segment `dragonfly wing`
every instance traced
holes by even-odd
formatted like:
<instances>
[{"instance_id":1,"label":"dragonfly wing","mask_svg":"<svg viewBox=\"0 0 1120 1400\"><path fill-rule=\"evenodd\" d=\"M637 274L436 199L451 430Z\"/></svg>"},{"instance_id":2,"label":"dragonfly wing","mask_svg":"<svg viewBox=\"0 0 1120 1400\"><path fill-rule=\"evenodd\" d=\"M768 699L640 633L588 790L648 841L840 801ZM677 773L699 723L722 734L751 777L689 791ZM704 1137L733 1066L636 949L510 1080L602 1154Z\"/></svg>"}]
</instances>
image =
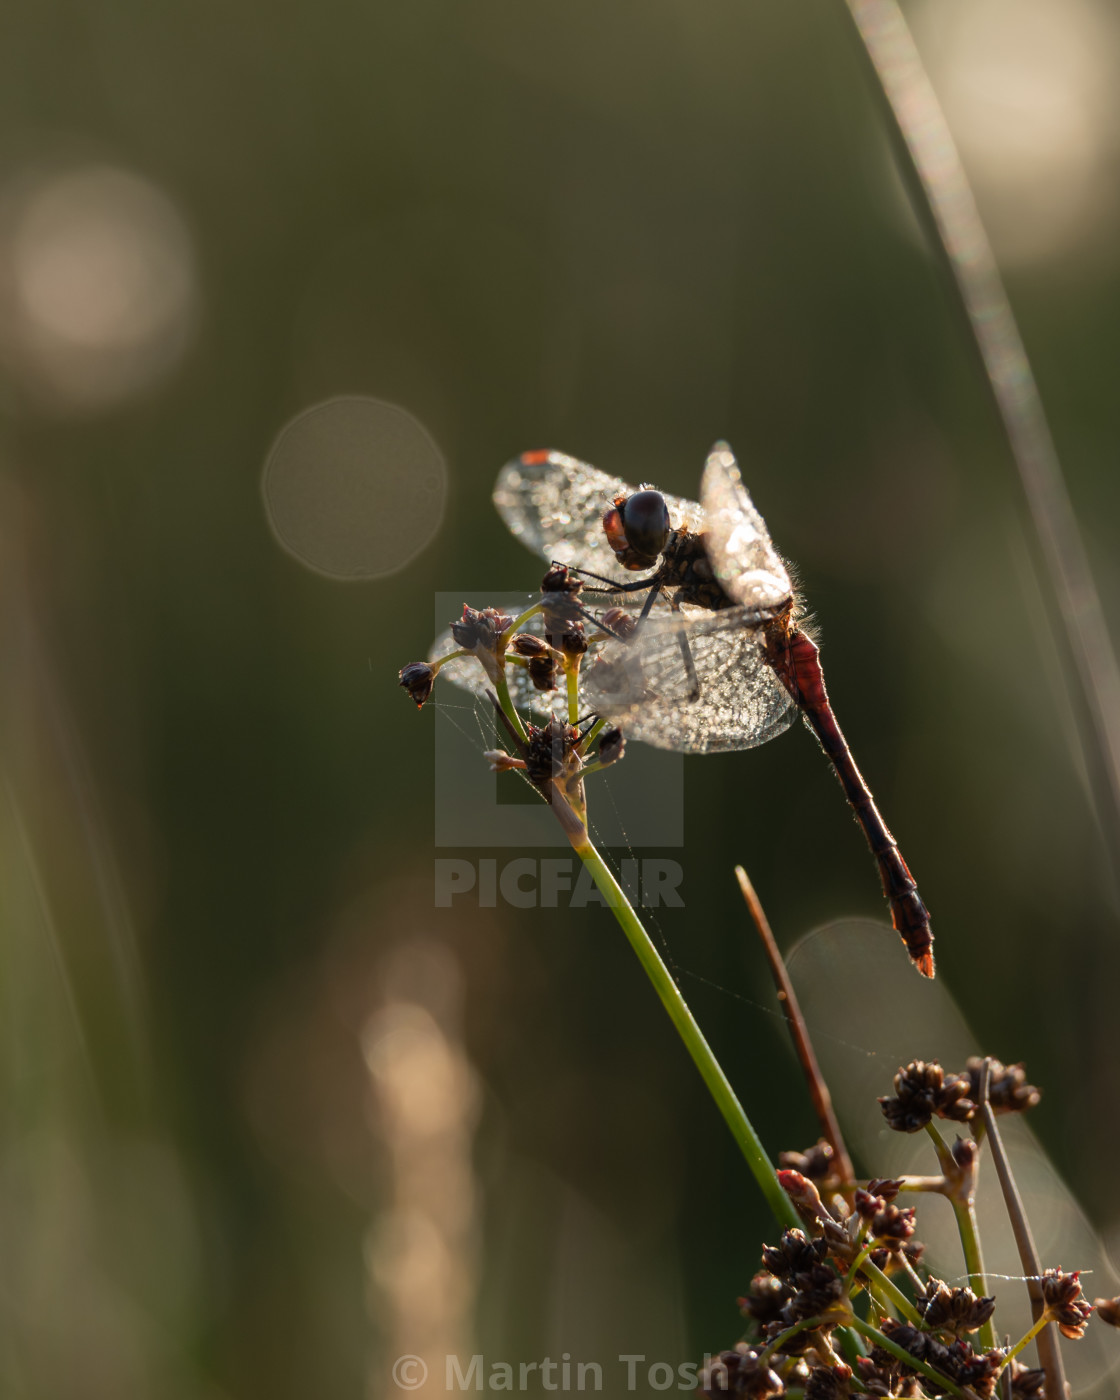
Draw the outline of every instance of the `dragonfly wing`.
<instances>
[{"instance_id":1,"label":"dragonfly wing","mask_svg":"<svg viewBox=\"0 0 1120 1400\"><path fill-rule=\"evenodd\" d=\"M727 443L716 443L709 455L702 478L701 497L706 518L706 551L717 578L730 597L744 606L777 608L791 596L792 585L786 568L773 546L765 524L744 486L734 457Z\"/></svg>"},{"instance_id":2,"label":"dragonfly wing","mask_svg":"<svg viewBox=\"0 0 1120 1400\"><path fill-rule=\"evenodd\" d=\"M648 620L631 641L607 644L599 661L586 669L583 697L586 706L617 721L628 736L659 748L690 753L733 751L758 746L788 728L796 714L796 706L763 658L749 608Z\"/></svg>"},{"instance_id":3,"label":"dragonfly wing","mask_svg":"<svg viewBox=\"0 0 1120 1400\"><path fill-rule=\"evenodd\" d=\"M581 568L616 581L634 581L635 572L622 568L609 546L602 524L603 515L619 495L629 496L639 488L557 451L528 452L506 464L499 474L493 495L494 503L509 529L520 541L544 559ZM664 493L673 526L700 529L703 516L698 503Z\"/></svg>"}]
</instances>

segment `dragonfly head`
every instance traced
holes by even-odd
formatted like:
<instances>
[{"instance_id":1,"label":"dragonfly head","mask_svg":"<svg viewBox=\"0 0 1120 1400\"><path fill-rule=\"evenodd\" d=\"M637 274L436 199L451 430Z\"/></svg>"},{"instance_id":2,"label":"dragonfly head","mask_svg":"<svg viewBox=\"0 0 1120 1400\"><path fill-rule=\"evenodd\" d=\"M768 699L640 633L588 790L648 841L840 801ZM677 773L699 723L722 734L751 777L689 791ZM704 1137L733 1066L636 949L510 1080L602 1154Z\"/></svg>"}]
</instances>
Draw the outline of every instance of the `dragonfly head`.
<instances>
[{"instance_id":1,"label":"dragonfly head","mask_svg":"<svg viewBox=\"0 0 1120 1400\"><path fill-rule=\"evenodd\" d=\"M667 545L672 528L665 498L660 492L652 489L644 489L627 496L619 496L603 516L603 525L609 544L619 561L625 568L637 570L650 568L655 564Z\"/></svg>"}]
</instances>

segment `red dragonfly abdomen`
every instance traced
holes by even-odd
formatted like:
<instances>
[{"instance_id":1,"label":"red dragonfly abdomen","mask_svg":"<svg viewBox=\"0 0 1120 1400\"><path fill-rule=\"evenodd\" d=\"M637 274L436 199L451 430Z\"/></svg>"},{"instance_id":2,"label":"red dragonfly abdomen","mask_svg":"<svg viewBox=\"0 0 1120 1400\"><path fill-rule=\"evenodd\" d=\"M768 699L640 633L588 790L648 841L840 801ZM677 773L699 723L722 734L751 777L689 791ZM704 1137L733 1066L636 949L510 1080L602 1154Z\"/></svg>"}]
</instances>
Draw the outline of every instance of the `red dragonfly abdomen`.
<instances>
[{"instance_id":1,"label":"red dragonfly abdomen","mask_svg":"<svg viewBox=\"0 0 1120 1400\"><path fill-rule=\"evenodd\" d=\"M830 705L820 664L818 647L803 631L783 629L778 633L776 627L767 640L766 658L795 702L801 708L831 762L879 866L884 893L890 907L893 926L900 935L912 960L923 976L934 977L930 916L918 893L915 882L891 832L886 825L855 762Z\"/></svg>"}]
</instances>

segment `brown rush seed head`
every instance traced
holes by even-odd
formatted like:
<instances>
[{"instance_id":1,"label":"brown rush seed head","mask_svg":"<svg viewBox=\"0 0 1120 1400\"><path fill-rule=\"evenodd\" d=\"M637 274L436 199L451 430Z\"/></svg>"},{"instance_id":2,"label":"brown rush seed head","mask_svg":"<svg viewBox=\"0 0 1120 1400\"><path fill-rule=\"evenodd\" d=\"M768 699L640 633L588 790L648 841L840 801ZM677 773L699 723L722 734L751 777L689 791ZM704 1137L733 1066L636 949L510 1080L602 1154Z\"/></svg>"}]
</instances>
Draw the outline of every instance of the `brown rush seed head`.
<instances>
[{"instance_id":1,"label":"brown rush seed head","mask_svg":"<svg viewBox=\"0 0 1120 1400\"><path fill-rule=\"evenodd\" d=\"M604 766L609 766L621 760L625 752L625 738L621 730L614 728L607 728L602 732L598 747L598 761Z\"/></svg>"},{"instance_id":2,"label":"brown rush seed head","mask_svg":"<svg viewBox=\"0 0 1120 1400\"><path fill-rule=\"evenodd\" d=\"M935 1111L940 1117L957 1122L966 1122L971 1120L976 1111L975 1097L970 1096L970 1084L966 1077L954 1075L945 1075L941 1090L938 1096Z\"/></svg>"},{"instance_id":3,"label":"brown rush seed head","mask_svg":"<svg viewBox=\"0 0 1120 1400\"><path fill-rule=\"evenodd\" d=\"M530 658L548 654L548 647L544 641L530 633L518 633L510 640L510 650L523 657Z\"/></svg>"},{"instance_id":4,"label":"brown rush seed head","mask_svg":"<svg viewBox=\"0 0 1120 1400\"><path fill-rule=\"evenodd\" d=\"M399 671L399 683L416 703L418 708L422 707L432 693L435 677L435 670L426 662L409 663Z\"/></svg>"},{"instance_id":5,"label":"brown rush seed head","mask_svg":"<svg viewBox=\"0 0 1120 1400\"><path fill-rule=\"evenodd\" d=\"M967 1099L968 1085L956 1076L946 1075L937 1061L929 1062L917 1060L900 1069L894 1079L895 1097L880 1097L879 1103L889 1126L896 1131L912 1133L926 1126L935 1115L965 1122L975 1111L975 1104Z\"/></svg>"},{"instance_id":6,"label":"brown rush seed head","mask_svg":"<svg viewBox=\"0 0 1120 1400\"><path fill-rule=\"evenodd\" d=\"M582 588L582 581L565 565L554 565L545 575L541 583L541 594L561 594L566 593L572 595L578 594Z\"/></svg>"},{"instance_id":7,"label":"brown rush seed head","mask_svg":"<svg viewBox=\"0 0 1120 1400\"><path fill-rule=\"evenodd\" d=\"M569 621L564 623L560 629L548 632L550 643L567 656L572 657L582 656L589 648L583 623Z\"/></svg>"},{"instance_id":8,"label":"brown rush seed head","mask_svg":"<svg viewBox=\"0 0 1120 1400\"><path fill-rule=\"evenodd\" d=\"M959 1384L968 1388L981 1397L989 1397L994 1393L997 1379L1005 1360L1005 1353L997 1349L977 1354L967 1341L957 1339L944 1349L939 1342L932 1346L929 1357L930 1362Z\"/></svg>"},{"instance_id":9,"label":"brown rush seed head","mask_svg":"<svg viewBox=\"0 0 1120 1400\"><path fill-rule=\"evenodd\" d=\"M1045 1372L1040 1368L1030 1368L1014 1358L1010 1364L1012 1394L1016 1400L1045 1400Z\"/></svg>"},{"instance_id":10,"label":"brown rush seed head","mask_svg":"<svg viewBox=\"0 0 1120 1400\"><path fill-rule=\"evenodd\" d=\"M822 1328L830 1328L846 1320L849 1311L845 1308L833 1311L834 1307L845 1294L844 1280L829 1264L821 1263L806 1271L795 1276L796 1291L786 1307L785 1314L791 1324L805 1319L834 1313L821 1324Z\"/></svg>"},{"instance_id":11,"label":"brown rush seed head","mask_svg":"<svg viewBox=\"0 0 1120 1400\"><path fill-rule=\"evenodd\" d=\"M744 1343L739 1343L734 1349L722 1352L704 1367L700 1376L700 1387L697 1394L712 1400L725 1400L729 1397L748 1397L752 1400L762 1400L784 1394L784 1385L775 1372L759 1360L760 1352Z\"/></svg>"},{"instance_id":12,"label":"brown rush seed head","mask_svg":"<svg viewBox=\"0 0 1120 1400\"><path fill-rule=\"evenodd\" d=\"M556 566L547 573L541 583L541 599L546 636L555 631L561 630L565 622L574 621L582 615L582 607L578 600L583 582L565 566Z\"/></svg>"},{"instance_id":13,"label":"brown rush seed head","mask_svg":"<svg viewBox=\"0 0 1120 1400\"><path fill-rule=\"evenodd\" d=\"M907 1324L900 1323L890 1318L884 1318L881 1325L881 1331L911 1356L920 1361L925 1361L934 1339L924 1332ZM873 1346L870 1355L876 1366L888 1369L906 1364L897 1360L893 1354L878 1346Z\"/></svg>"},{"instance_id":14,"label":"brown rush seed head","mask_svg":"<svg viewBox=\"0 0 1120 1400\"><path fill-rule=\"evenodd\" d=\"M1120 1296L1111 1299L1099 1298L1094 1300L1093 1306L1102 1321L1113 1327L1120 1327Z\"/></svg>"},{"instance_id":15,"label":"brown rush seed head","mask_svg":"<svg viewBox=\"0 0 1120 1400\"><path fill-rule=\"evenodd\" d=\"M1025 1070L1022 1064L1006 1066L997 1060L990 1059L988 1095L992 1110L997 1113L1024 1111L1037 1105L1041 1097L1041 1091L1027 1082ZM984 1058L975 1056L968 1059L962 1078L967 1079L969 1097L976 1102L979 1098L981 1076Z\"/></svg>"},{"instance_id":16,"label":"brown rush seed head","mask_svg":"<svg viewBox=\"0 0 1120 1400\"><path fill-rule=\"evenodd\" d=\"M747 1296L738 1300L741 1313L762 1327L780 1320L784 1306L792 1296L792 1290L782 1279L767 1270L756 1274L752 1280Z\"/></svg>"},{"instance_id":17,"label":"brown rush seed head","mask_svg":"<svg viewBox=\"0 0 1120 1400\"><path fill-rule=\"evenodd\" d=\"M792 1228L783 1232L778 1246L763 1246L762 1263L769 1272L798 1286L798 1280L824 1261L827 1251L826 1241L819 1239L810 1240L803 1230Z\"/></svg>"},{"instance_id":18,"label":"brown rush seed head","mask_svg":"<svg viewBox=\"0 0 1120 1400\"><path fill-rule=\"evenodd\" d=\"M531 683L538 692L549 692L556 689L556 680L557 666L555 658L550 650L545 650L542 654L534 655L529 659L527 670Z\"/></svg>"},{"instance_id":19,"label":"brown rush seed head","mask_svg":"<svg viewBox=\"0 0 1120 1400\"><path fill-rule=\"evenodd\" d=\"M613 607L606 610L600 619L604 628L623 640L627 640L633 636L638 627L637 619L623 607Z\"/></svg>"},{"instance_id":20,"label":"brown rush seed head","mask_svg":"<svg viewBox=\"0 0 1120 1400\"><path fill-rule=\"evenodd\" d=\"M879 1365L869 1357L859 1357L855 1363L855 1373L863 1387L869 1394L881 1397L891 1396L894 1391L895 1377L891 1363ZM894 1361L894 1357L889 1357L890 1362Z\"/></svg>"},{"instance_id":21,"label":"brown rush seed head","mask_svg":"<svg viewBox=\"0 0 1120 1400\"><path fill-rule=\"evenodd\" d=\"M888 1318L881 1323L882 1332L916 1360L925 1362L959 1385L967 1386L979 1396L986 1397L993 1394L997 1378L1006 1355L997 1349L977 1354L967 1341L956 1339L947 1345L934 1335ZM901 1371L905 1376L911 1369L882 1347L872 1347L871 1359L880 1370ZM923 1379L922 1386L932 1393L938 1393L939 1389L934 1381Z\"/></svg>"},{"instance_id":22,"label":"brown rush seed head","mask_svg":"<svg viewBox=\"0 0 1120 1400\"><path fill-rule=\"evenodd\" d=\"M874 1178L869 1181L866 1189L868 1193L880 1197L885 1201L891 1201L897 1196L903 1184L903 1178Z\"/></svg>"},{"instance_id":23,"label":"brown rush seed head","mask_svg":"<svg viewBox=\"0 0 1120 1400\"><path fill-rule=\"evenodd\" d=\"M526 754L526 772L531 781L538 785L550 779L566 776L579 765L574 751L582 737L578 729L554 717L547 725L540 727L531 724L527 725L528 739Z\"/></svg>"},{"instance_id":24,"label":"brown rush seed head","mask_svg":"<svg viewBox=\"0 0 1120 1400\"><path fill-rule=\"evenodd\" d=\"M465 604L461 618L451 624L452 637L460 647L473 652L483 651L491 654L495 652L498 638L512 623L512 617L494 608L476 610Z\"/></svg>"},{"instance_id":25,"label":"brown rush seed head","mask_svg":"<svg viewBox=\"0 0 1120 1400\"><path fill-rule=\"evenodd\" d=\"M951 1288L939 1279L929 1278L923 1293L915 1301L927 1328L933 1331L950 1332L956 1335L976 1331L990 1319L995 1309L995 1297L979 1297L968 1287Z\"/></svg>"},{"instance_id":26,"label":"brown rush seed head","mask_svg":"<svg viewBox=\"0 0 1120 1400\"><path fill-rule=\"evenodd\" d=\"M1041 1280L1042 1297L1047 1311L1063 1335L1070 1339L1078 1339L1082 1337L1093 1310L1082 1298L1078 1272L1066 1273L1059 1269L1046 1269Z\"/></svg>"},{"instance_id":27,"label":"brown rush seed head","mask_svg":"<svg viewBox=\"0 0 1120 1400\"><path fill-rule=\"evenodd\" d=\"M831 1175L835 1156L832 1145L822 1139L803 1152L783 1152L779 1154L779 1164L781 1168L794 1170L814 1181L823 1181Z\"/></svg>"},{"instance_id":28,"label":"brown rush seed head","mask_svg":"<svg viewBox=\"0 0 1120 1400\"><path fill-rule=\"evenodd\" d=\"M584 626L578 619L585 614L578 596L583 583L564 566L558 566L548 572L542 583L542 608L545 637L548 643L570 657L581 657L589 649Z\"/></svg>"},{"instance_id":29,"label":"brown rush seed head","mask_svg":"<svg viewBox=\"0 0 1120 1400\"><path fill-rule=\"evenodd\" d=\"M854 1197L854 1209L862 1220L870 1221L889 1204L885 1197L873 1194L869 1189L857 1188Z\"/></svg>"},{"instance_id":30,"label":"brown rush seed head","mask_svg":"<svg viewBox=\"0 0 1120 1400\"><path fill-rule=\"evenodd\" d=\"M873 1217L870 1232L872 1237L892 1252L897 1252L913 1237L916 1227L915 1220L916 1208L900 1208L892 1203L887 1205Z\"/></svg>"},{"instance_id":31,"label":"brown rush seed head","mask_svg":"<svg viewBox=\"0 0 1120 1400\"><path fill-rule=\"evenodd\" d=\"M850 1393L851 1368L842 1364L835 1367L819 1366L813 1367L804 1385L804 1400L846 1400Z\"/></svg>"}]
</instances>

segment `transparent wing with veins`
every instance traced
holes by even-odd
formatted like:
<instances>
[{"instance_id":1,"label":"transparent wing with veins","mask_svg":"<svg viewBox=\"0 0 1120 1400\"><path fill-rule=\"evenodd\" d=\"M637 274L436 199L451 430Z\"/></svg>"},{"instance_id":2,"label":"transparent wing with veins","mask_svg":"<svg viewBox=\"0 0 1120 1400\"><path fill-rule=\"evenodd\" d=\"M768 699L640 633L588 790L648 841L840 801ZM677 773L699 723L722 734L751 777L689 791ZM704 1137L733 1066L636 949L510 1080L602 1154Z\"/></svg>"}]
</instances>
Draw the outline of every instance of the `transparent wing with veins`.
<instances>
[{"instance_id":1,"label":"transparent wing with veins","mask_svg":"<svg viewBox=\"0 0 1120 1400\"><path fill-rule=\"evenodd\" d=\"M602 524L603 514L618 495L630 496L639 488L558 451L528 452L508 463L500 472L493 494L494 503L512 534L546 561L567 564L619 582L632 582L641 575L621 567L609 546ZM703 512L698 503L664 493L673 528L687 527L697 532L703 525Z\"/></svg>"},{"instance_id":2,"label":"transparent wing with veins","mask_svg":"<svg viewBox=\"0 0 1120 1400\"><path fill-rule=\"evenodd\" d=\"M786 567L772 544L767 528L744 486L734 457L727 443L716 443L707 460L701 482L701 496L705 521L705 549L717 579L727 594L739 604L757 608L777 608L791 596L792 586Z\"/></svg>"},{"instance_id":3,"label":"transparent wing with veins","mask_svg":"<svg viewBox=\"0 0 1120 1400\"><path fill-rule=\"evenodd\" d=\"M758 609L732 608L713 613L691 608L674 615L647 619L632 639L603 643L599 660L584 669L581 691L585 706L618 722L630 737L662 749L692 753L733 751L758 746L788 728L797 714L796 706L761 654ZM687 659L680 642L683 637L687 642Z\"/></svg>"}]
</instances>

